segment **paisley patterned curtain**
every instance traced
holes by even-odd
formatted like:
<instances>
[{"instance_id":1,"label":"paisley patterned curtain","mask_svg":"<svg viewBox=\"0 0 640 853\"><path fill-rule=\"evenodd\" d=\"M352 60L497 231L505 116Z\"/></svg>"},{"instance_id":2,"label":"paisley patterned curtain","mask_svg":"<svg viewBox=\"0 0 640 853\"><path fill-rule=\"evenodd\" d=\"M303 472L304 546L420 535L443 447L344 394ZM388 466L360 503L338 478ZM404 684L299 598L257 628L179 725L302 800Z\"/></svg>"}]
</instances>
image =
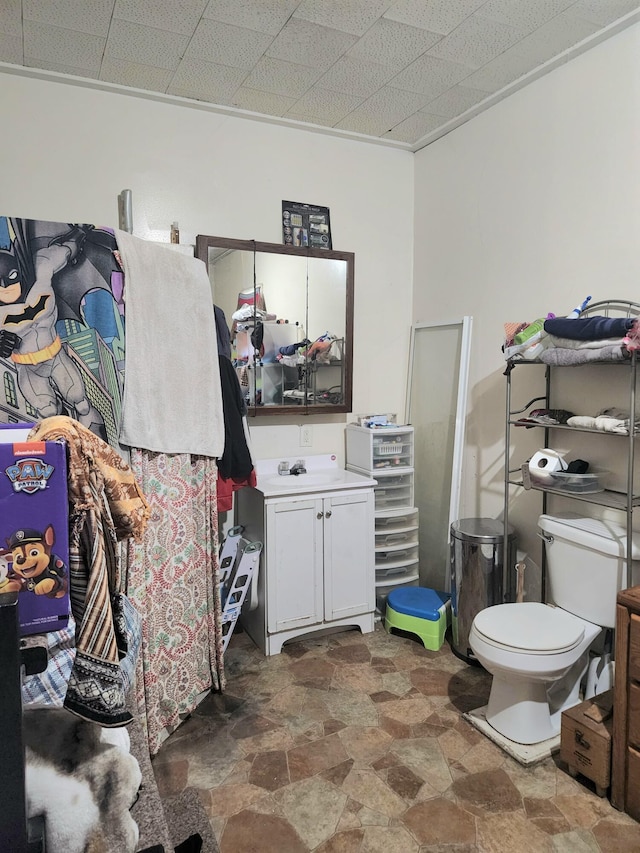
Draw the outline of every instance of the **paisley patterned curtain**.
<instances>
[{"instance_id":1,"label":"paisley patterned curtain","mask_svg":"<svg viewBox=\"0 0 640 853\"><path fill-rule=\"evenodd\" d=\"M200 694L209 689L222 690L224 686L218 555L218 523L216 503L217 466L214 459L186 454L170 455L132 448L130 465L150 505L151 515L145 539L141 544L130 544L128 552L127 592L143 619L142 647L138 663L136 700L142 723L146 721L147 737L151 754L155 754L164 740L196 706Z\"/></svg>"}]
</instances>

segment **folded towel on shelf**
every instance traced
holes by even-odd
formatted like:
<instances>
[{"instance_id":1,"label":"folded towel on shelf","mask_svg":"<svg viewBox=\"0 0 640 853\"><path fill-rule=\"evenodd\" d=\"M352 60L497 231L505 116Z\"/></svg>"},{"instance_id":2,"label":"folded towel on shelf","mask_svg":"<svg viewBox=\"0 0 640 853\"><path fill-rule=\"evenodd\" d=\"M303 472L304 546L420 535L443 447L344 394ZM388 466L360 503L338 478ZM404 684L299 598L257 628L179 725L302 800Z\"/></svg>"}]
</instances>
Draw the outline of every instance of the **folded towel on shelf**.
<instances>
[{"instance_id":1,"label":"folded towel on shelf","mask_svg":"<svg viewBox=\"0 0 640 853\"><path fill-rule=\"evenodd\" d=\"M542 351L538 357L541 362L552 365L573 365L594 362L617 362L627 360L630 356L624 347L617 345L605 346L592 349L573 349L558 347L551 347Z\"/></svg>"},{"instance_id":2,"label":"folded towel on shelf","mask_svg":"<svg viewBox=\"0 0 640 853\"><path fill-rule=\"evenodd\" d=\"M628 418L616 418L604 415L600 415L595 417L582 415L572 417L568 420L567 425L572 427L584 429L590 429L621 434L628 434L629 430L630 422Z\"/></svg>"},{"instance_id":3,"label":"folded towel on shelf","mask_svg":"<svg viewBox=\"0 0 640 853\"><path fill-rule=\"evenodd\" d=\"M120 441L126 445L169 454L187 453L212 457L220 457L224 448L224 427L215 320L209 281L205 266L201 261L117 230L116 237L125 272L126 361Z\"/></svg>"}]
</instances>

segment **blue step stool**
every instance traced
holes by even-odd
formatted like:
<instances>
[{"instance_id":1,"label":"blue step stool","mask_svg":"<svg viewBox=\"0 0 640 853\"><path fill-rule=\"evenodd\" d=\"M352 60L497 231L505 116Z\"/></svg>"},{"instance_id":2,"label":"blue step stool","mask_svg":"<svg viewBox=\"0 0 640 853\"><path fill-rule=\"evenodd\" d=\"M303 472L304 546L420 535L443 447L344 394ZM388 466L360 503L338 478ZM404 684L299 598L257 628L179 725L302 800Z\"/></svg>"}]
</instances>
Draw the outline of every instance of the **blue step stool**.
<instances>
[{"instance_id":1,"label":"blue step stool","mask_svg":"<svg viewBox=\"0 0 640 853\"><path fill-rule=\"evenodd\" d=\"M450 608L450 595L429 588L415 587L400 587L391 591L387 597L385 617L385 629L390 634L393 628L417 635L422 641L426 649L437 651L442 647L447 626Z\"/></svg>"}]
</instances>

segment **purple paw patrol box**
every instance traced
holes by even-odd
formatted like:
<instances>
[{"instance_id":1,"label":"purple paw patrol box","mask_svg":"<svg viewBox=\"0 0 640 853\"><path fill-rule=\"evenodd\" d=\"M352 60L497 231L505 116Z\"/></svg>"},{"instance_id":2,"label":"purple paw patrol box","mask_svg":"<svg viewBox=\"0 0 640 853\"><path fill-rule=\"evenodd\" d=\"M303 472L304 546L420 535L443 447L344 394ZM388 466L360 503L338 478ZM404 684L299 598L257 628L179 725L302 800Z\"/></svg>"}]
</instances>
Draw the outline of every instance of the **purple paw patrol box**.
<instances>
[{"instance_id":1,"label":"purple paw patrol box","mask_svg":"<svg viewBox=\"0 0 640 853\"><path fill-rule=\"evenodd\" d=\"M21 636L44 633L66 627L69 617L69 532L66 448L63 442L25 442L31 425L0 425L0 593L18 591L18 615Z\"/></svg>"}]
</instances>

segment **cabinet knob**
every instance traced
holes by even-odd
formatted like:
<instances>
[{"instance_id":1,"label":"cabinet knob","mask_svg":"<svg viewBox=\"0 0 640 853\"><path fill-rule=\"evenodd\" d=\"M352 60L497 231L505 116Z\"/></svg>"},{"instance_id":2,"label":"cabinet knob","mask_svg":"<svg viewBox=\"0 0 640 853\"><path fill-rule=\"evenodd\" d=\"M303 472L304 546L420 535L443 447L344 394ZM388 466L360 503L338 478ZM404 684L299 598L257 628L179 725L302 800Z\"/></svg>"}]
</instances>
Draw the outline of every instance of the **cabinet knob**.
<instances>
[{"instance_id":1,"label":"cabinet knob","mask_svg":"<svg viewBox=\"0 0 640 853\"><path fill-rule=\"evenodd\" d=\"M326 511L325 516L326 518L330 518L332 514L332 512L333 511L330 510Z\"/></svg>"},{"instance_id":2,"label":"cabinet knob","mask_svg":"<svg viewBox=\"0 0 640 853\"><path fill-rule=\"evenodd\" d=\"M322 519L324 515L324 513L322 512L318 512L317 515L317 519Z\"/></svg>"}]
</instances>

